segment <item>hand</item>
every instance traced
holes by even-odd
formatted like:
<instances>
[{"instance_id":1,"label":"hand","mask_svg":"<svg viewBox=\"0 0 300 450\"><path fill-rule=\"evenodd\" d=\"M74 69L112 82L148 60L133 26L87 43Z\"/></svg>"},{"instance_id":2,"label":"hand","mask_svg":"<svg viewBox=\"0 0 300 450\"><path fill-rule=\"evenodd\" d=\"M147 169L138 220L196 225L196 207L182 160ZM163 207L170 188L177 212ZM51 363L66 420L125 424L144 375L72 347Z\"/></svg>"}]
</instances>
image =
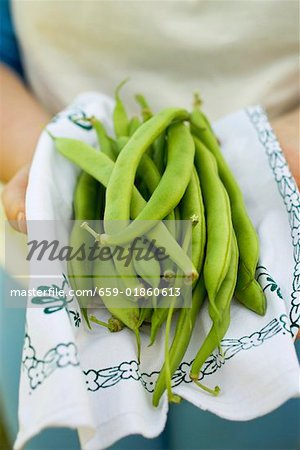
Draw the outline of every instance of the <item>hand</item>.
<instances>
[{"instance_id":1,"label":"hand","mask_svg":"<svg viewBox=\"0 0 300 450\"><path fill-rule=\"evenodd\" d=\"M27 164L21 168L5 186L2 192L2 200L4 208L7 218L14 229L18 231L23 233L27 233L26 219L25 208L25 200L30 164Z\"/></svg>"},{"instance_id":2,"label":"hand","mask_svg":"<svg viewBox=\"0 0 300 450\"><path fill-rule=\"evenodd\" d=\"M272 123L273 128L284 153L292 174L299 188L300 188L300 176L299 133L299 107L297 109L285 115L275 119Z\"/></svg>"},{"instance_id":3,"label":"hand","mask_svg":"<svg viewBox=\"0 0 300 450\"><path fill-rule=\"evenodd\" d=\"M44 126L50 119L49 115L34 97L32 93L20 78L15 74L13 70L3 64L0 64L0 82L1 86L0 111L0 133L1 137L0 150L0 180L6 184L2 193L2 198L5 211L8 219L14 228L24 233L27 231L25 218L25 197L28 180L28 176L30 164L39 136Z\"/></svg>"}]
</instances>

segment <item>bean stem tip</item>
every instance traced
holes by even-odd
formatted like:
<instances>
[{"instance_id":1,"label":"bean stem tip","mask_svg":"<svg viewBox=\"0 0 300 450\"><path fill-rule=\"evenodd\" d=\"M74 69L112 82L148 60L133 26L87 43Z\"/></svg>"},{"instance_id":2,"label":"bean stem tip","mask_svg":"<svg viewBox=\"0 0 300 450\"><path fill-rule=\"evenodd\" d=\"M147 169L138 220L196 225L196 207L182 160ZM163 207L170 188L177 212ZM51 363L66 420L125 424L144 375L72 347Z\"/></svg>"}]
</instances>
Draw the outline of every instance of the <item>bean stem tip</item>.
<instances>
[{"instance_id":1,"label":"bean stem tip","mask_svg":"<svg viewBox=\"0 0 300 450\"><path fill-rule=\"evenodd\" d=\"M94 229L89 226L87 222L84 222L79 226L89 232L89 233L96 239L94 240L99 242L101 238L100 234L95 231Z\"/></svg>"}]
</instances>

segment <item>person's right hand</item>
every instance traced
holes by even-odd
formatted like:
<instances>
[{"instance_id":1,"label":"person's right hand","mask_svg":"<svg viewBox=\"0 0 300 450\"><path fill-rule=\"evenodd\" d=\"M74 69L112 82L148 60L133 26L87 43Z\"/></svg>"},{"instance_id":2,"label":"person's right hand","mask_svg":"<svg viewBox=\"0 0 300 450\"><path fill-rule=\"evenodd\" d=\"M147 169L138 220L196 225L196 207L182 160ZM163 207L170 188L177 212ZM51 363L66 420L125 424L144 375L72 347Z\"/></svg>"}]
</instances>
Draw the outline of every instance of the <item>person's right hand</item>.
<instances>
[{"instance_id":1,"label":"person's right hand","mask_svg":"<svg viewBox=\"0 0 300 450\"><path fill-rule=\"evenodd\" d=\"M4 208L7 218L14 229L18 231L23 233L27 233L25 206L26 188L27 190L28 179L30 164L27 164L20 169L10 180L4 187L2 193L2 200Z\"/></svg>"},{"instance_id":2,"label":"person's right hand","mask_svg":"<svg viewBox=\"0 0 300 450\"><path fill-rule=\"evenodd\" d=\"M275 132L277 138L281 146L282 150L285 155L287 161L293 176L299 189L300 189L300 170L299 159L300 155L299 138L299 126L300 110L298 106L297 108L290 112L284 115L273 120L271 124Z\"/></svg>"},{"instance_id":3,"label":"person's right hand","mask_svg":"<svg viewBox=\"0 0 300 450\"><path fill-rule=\"evenodd\" d=\"M26 234L25 199L30 164L40 135L44 127L49 121L51 117L35 97L29 88L17 74L10 68L0 62L0 82L1 86L0 107L0 133L1 137L0 148L0 181L5 183L2 194L2 198L4 209L8 219L14 228Z\"/></svg>"}]
</instances>

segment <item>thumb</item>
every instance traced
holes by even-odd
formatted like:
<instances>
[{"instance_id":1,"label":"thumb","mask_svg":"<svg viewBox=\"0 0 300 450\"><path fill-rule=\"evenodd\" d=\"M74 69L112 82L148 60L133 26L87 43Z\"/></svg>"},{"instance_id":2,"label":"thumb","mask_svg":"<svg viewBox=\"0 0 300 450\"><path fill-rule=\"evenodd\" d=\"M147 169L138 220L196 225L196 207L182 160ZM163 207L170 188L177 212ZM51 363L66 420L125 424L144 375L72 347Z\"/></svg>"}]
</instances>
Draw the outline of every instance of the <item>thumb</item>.
<instances>
[{"instance_id":1,"label":"thumb","mask_svg":"<svg viewBox=\"0 0 300 450\"><path fill-rule=\"evenodd\" d=\"M27 233L26 219L25 208L25 200L26 192L28 181L29 170L30 166L26 165L6 184L2 192L2 200L4 208L7 218L14 229L18 231L23 233Z\"/></svg>"}]
</instances>

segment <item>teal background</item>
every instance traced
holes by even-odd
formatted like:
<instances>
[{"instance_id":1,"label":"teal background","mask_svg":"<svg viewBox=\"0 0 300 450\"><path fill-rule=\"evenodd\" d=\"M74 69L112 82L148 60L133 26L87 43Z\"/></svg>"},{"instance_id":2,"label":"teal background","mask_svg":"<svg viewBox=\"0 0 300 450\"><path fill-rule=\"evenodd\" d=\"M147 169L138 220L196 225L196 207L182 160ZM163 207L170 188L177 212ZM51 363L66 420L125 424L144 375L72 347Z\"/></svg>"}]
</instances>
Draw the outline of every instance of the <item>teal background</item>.
<instances>
[{"instance_id":1,"label":"teal background","mask_svg":"<svg viewBox=\"0 0 300 450\"><path fill-rule=\"evenodd\" d=\"M204 412L186 402L171 406L165 431L158 438L149 440L139 436L131 436L123 439L110 448L114 450L146 450L150 449L181 450L190 450L194 449L205 450L300 450L299 424L300 420L299 400L293 398L275 411L261 418L246 422L235 422L222 419L208 412ZM0 269L0 364L0 397L3 403L4 417L11 439L14 440L17 432L17 410L20 364L24 334L25 310L8 308L4 306L5 290L16 288L15 282ZM32 440L25 448L25 450L75 450L80 449L76 431L65 429L51 429L43 432ZM296 346L300 357L300 346L297 342Z\"/></svg>"}]
</instances>

